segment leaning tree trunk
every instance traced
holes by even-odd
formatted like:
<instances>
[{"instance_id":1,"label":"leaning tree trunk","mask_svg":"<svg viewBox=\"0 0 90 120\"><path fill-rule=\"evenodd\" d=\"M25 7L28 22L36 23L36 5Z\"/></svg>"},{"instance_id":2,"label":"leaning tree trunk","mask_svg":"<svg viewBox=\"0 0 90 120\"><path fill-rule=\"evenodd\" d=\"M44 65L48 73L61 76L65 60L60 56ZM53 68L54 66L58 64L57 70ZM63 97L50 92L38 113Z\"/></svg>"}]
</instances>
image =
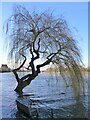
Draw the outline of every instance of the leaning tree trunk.
<instances>
[{"instance_id":1,"label":"leaning tree trunk","mask_svg":"<svg viewBox=\"0 0 90 120\"><path fill-rule=\"evenodd\" d=\"M37 74L41 72L38 70L34 73L32 74L27 74L27 75L22 77L21 79L18 77L16 76L18 75L15 71L14 74L17 79L16 79L18 84L16 88L15 87L15 91L20 95L23 94L23 89L30 84L32 80L34 80L35 77L39 75Z\"/></svg>"},{"instance_id":2,"label":"leaning tree trunk","mask_svg":"<svg viewBox=\"0 0 90 120\"><path fill-rule=\"evenodd\" d=\"M17 81L18 84L15 90L18 94L23 94L23 89L30 84L30 82L36 78L36 75L37 77L40 72L40 68L44 66L49 64L51 61L53 57L52 55L52 57L47 59L44 63L41 64L36 66L36 70L35 71L35 67L33 62L38 58L39 58L39 54L38 53L34 48L34 52L35 52L37 56L34 57L32 51L31 52L32 56L31 61L29 64L29 68L30 66L32 70L32 73L30 74L28 74L24 76L21 78L19 78L17 71L20 70L20 69L24 64L26 60L26 58L23 54L23 58L24 56L25 58L24 62L19 66L21 67L17 67L19 68L13 70L13 72Z\"/></svg>"},{"instance_id":3,"label":"leaning tree trunk","mask_svg":"<svg viewBox=\"0 0 90 120\"><path fill-rule=\"evenodd\" d=\"M30 84L30 82L34 79L28 78L28 79L23 81L21 80L23 79L19 80L17 87L16 86L15 90L19 95L23 94L23 89Z\"/></svg>"},{"instance_id":4,"label":"leaning tree trunk","mask_svg":"<svg viewBox=\"0 0 90 120\"><path fill-rule=\"evenodd\" d=\"M23 89L22 84L24 83L18 83L17 88L16 86L15 90L19 95L22 94L23 94Z\"/></svg>"}]
</instances>

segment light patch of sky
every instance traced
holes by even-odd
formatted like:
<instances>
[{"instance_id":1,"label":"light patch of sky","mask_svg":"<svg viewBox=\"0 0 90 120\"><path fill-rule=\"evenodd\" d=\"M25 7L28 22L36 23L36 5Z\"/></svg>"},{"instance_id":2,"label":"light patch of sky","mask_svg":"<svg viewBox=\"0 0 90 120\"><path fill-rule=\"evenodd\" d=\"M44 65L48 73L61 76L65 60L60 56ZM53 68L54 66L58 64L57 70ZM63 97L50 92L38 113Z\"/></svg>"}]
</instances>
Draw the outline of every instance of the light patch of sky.
<instances>
[{"instance_id":1,"label":"light patch of sky","mask_svg":"<svg viewBox=\"0 0 90 120\"><path fill-rule=\"evenodd\" d=\"M1 0L4 2L88 2L90 0L41 0L43 1L39 0Z\"/></svg>"},{"instance_id":2,"label":"light patch of sky","mask_svg":"<svg viewBox=\"0 0 90 120\"><path fill-rule=\"evenodd\" d=\"M28 2L30 3L26 2L23 2L19 3L21 2L16 3L10 2L3 2L2 5L2 26L4 23L9 17L12 13L13 6L16 4L24 5L31 13L34 9L35 10L39 12L43 11L48 10L47 12L52 10L53 11L55 16L60 16L62 15L66 20L69 26L72 31L72 32L78 41L79 46L81 50L82 58L83 61L86 66L88 65L88 3L86 2ZM8 62L7 61L6 59L7 55L5 49L1 49L0 51L0 55L3 55L3 59L0 62L0 64ZM2 44L3 45L6 40L5 37L2 37L2 39L0 41ZM4 46L0 47L3 48L3 47Z\"/></svg>"}]
</instances>

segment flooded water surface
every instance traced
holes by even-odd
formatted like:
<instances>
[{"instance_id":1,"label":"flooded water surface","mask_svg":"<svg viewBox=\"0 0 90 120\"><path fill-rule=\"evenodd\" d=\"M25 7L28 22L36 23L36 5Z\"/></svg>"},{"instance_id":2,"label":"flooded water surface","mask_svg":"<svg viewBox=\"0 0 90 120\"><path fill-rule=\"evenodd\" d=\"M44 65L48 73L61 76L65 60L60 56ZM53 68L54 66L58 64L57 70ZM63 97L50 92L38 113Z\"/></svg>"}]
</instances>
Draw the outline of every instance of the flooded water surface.
<instances>
[{"instance_id":1,"label":"flooded water surface","mask_svg":"<svg viewBox=\"0 0 90 120\"><path fill-rule=\"evenodd\" d=\"M41 73L36 79L31 82L31 84L24 89L24 93L29 93L30 95L29 97L36 101L37 103L38 108L39 112L39 117L44 118L48 115L44 115L47 113L51 115L52 112L54 118L87 118L88 104L88 75L85 75L85 94L82 94L78 97L76 97L74 91L72 87L68 85L67 86L61 76L58 76L52 75L48 73ZM16 104L16 100L18 96L14 90L17 84L13 74L11 73L0 73L0 88L2 88L0 95L0 104L1 102L0 106L2 106L2 113L1 112L2 118L19 118L20 116L20 114L17 109ZM22 75L25 73L20 73L18 74ZM44 113L43 115L42 111L46 111Z\"/></svg>"}]
</instances>

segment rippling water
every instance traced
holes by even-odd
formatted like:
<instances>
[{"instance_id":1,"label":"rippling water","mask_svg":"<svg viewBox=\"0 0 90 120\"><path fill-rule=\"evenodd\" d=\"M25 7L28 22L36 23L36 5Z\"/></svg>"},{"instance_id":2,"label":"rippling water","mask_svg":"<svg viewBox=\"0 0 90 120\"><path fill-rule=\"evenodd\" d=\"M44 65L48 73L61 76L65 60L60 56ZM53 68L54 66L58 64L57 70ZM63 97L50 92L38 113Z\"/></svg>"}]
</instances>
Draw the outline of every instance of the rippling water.
<instances>
[{"instance_id":1,"label":"rippling water","mask_svg":"<svg viewBox=\"0 0 90 120\"><path fill-rule=\"evenodd\" d=\"M50 108L51 109L53 110L53 114L55 118L67 118L65 117L77 118L75 117L83 118L87 117L88 105L88 80L88 76L86 73L85 78L85 94L80 94L82 95L78 98L74 96L74 92L71 86L66 86L62 78L59 76L52 75L48 73L41 73L36 79L31 82L31 84L24 89L24 92L29 92L30 94L30 98L32 98L37 101L38 104L40 108L44 109L43 110L47 109L46 110ZM2 115L2 118L9 118L20 117L16 107L16 103L15 101L17 97L17 95L14 91L15 87L16 87L17 83L15 79L13 74L11 73L0 73L0 90L2 87L2 93L0 93L0 104L2 100L2 113L0 116ZM18 73L21 75L26 74L24 73ZM41 116L44 117L44 116L45 115Z\"/></svg>"}]
</instances>

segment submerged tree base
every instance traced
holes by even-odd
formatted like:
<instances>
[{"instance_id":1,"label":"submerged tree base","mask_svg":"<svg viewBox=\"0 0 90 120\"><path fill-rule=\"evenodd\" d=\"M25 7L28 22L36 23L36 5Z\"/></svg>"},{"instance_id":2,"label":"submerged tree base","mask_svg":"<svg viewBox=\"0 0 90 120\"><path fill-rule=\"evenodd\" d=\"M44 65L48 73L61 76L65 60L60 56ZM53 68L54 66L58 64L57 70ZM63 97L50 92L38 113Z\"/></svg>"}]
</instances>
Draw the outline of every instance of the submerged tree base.
<instances>
[{"instance_id":1,"label":"submerged tree base","mask_svg":"<svg viewBox=\"0 0 90 120\"><path fill-rule=\"evenodd\" d=\"M18 85L14 91L18 94L21 95L23 94L23 90L21 89L20 88Z\"/></svg>"}]
</instances>

